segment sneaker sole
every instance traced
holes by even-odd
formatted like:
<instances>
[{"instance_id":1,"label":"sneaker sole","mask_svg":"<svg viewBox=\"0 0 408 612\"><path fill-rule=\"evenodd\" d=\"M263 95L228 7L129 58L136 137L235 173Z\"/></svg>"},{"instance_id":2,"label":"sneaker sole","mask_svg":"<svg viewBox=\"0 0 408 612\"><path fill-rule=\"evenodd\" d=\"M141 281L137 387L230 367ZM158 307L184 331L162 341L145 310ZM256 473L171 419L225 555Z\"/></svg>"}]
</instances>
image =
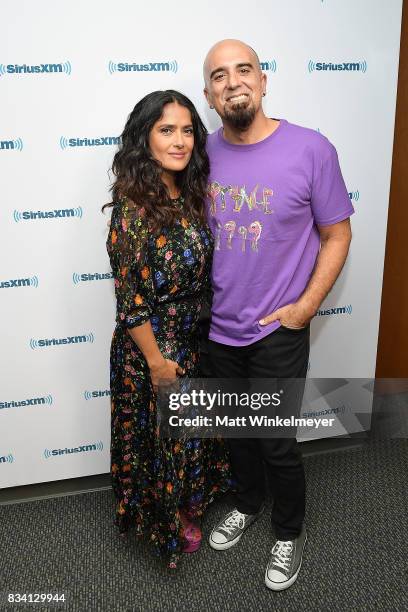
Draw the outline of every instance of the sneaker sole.
<instances>
[{"instance_id":1,"label":"sneaker sole","mask_svg":"<svg viewBox=\"0 0 408 612\"><path fill-rule=\"evenodd\" d=\"M263 514L264 510L264 507L260 513L259 513L257 517L247 528L244 532L243 532L237 537L233 540L228 542L222 543L216 543L212 541L211 536L212 538L212 532L209 539L209 541L210 547L214 549L215 550L226 550L232 547L237 544L242 537L248 530L258 519Z\"/></svg>"},{"instance_id":2,"label":"sneaker sole","mask_svg":"<svg viewBox=\"0 0 408 612\"><path fill-rule=\"evenodd\" d=\"M303 550L302 552L302 558L298 569L294 575L288 580L284 582L280 583L274 582L269 579L267 575L267 570L265 573L265 584L270 590L279 591L283 590L290 587L296 580L300 571L302 565L303 557ZM307 536L306 534L304 545L305 546L307 540Z\"/></svg>"},{"instance_id":3,"label":"sneaker sole","mask_svg":"<svg viewBox=\"0 0 408 612\"><path fill-rule=\"evenodd\" d=\"M231 541L228 541L224 543L216 543L211 540L211 536L210 535L209 542L210 546L215 550L226 550L232 547L239 542L243 534L243 533L238 536L238 537Z\"/></svg>"}]
</instances>

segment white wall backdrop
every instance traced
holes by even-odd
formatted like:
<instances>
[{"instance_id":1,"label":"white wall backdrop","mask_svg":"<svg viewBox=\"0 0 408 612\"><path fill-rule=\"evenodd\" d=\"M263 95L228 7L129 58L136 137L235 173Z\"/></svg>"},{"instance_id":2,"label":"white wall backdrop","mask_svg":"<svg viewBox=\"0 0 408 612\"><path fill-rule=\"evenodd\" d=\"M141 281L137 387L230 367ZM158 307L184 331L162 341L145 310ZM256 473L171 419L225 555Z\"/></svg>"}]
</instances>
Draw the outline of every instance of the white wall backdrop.
<instances>
[{"instance_id":1,"label":"white wall backdrop","mask_svg":"<svg viewBox=\"0 0 408 612\"><path fill-rule=\"evenodd\" d=\"M105 245L107 226L99 208L109 200L109 167L125 120L138 99L154 89L176 88L190 96L211 131L219 126L218 117L206 107L202 93L202 62L208 48L220 38L241 38L257 50L270 83L265 101L267 114L322 131L335 144L356 213L352 219L354 238L346 269L313 322L310 377L374 377L381 291L393 136L402 0L259 0L252 4L245 0L200 3L160 0L153 2L90 0L3 0L0 46L0 155L1 181L0 336L0 485L5 487L107 472L109 468L110 415L109 404L109 348L114 322L114 297ZM360 408L370 410L369 399L363 397Z\"/></svg>"}]
</instances>

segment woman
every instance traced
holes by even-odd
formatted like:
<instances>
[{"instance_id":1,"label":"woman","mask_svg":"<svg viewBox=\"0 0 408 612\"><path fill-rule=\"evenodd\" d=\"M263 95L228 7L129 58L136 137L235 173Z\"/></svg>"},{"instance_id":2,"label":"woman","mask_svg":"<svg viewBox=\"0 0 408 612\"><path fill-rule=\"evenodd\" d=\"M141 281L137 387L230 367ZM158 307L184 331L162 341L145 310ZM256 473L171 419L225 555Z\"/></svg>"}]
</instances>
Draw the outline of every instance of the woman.
<instances>
[{"instance_id":1,"label":"woman","mask_svg":"<svg viewBox=\"0 0 408 612\"><path fill-rule=\"evenodd\" d=\"M111 472L117 504L116 523L123 534L133 525L139 533L148 533L158 552L168 558L170 567L175 567L180 551L191 552L199 547L201 536L198 520L214 495L228 487L229 468L225 448L221 440L186 440L160 439L157 429L156 392L160 379L175 380L177 375L199 376L198 319L209 285L213 243L205 218L204 202L209 165L205 150L206 130L190 100L177 91L155 91L142 99L130 114L121 137L121 146L114 158L112 170L116 178L113 187L113 208L107 246L114 278L117 304L117 323L111 346L111 389L112 411Z\"/></svg>"}]
</instances>

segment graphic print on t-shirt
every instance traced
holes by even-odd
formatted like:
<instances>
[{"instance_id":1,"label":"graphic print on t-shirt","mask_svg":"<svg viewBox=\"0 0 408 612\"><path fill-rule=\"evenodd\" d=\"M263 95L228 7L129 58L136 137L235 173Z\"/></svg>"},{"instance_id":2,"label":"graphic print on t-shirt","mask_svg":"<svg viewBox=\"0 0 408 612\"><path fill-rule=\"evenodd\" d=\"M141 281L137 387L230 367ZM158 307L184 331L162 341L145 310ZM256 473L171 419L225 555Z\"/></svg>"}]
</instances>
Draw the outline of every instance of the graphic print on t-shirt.
<instances>
[{"instance_id":1,"label":"graphic print on t-shirt","mask_svg":"<svg viewBox=\"0 0 408 612\"><path fill-rule=\"evenodd\" d=\"M258 184L248 193L246 186L228 185L223 185L217 181L213 181L208 186L207 192L210 202L209 212L212 217L217 217L215 221L215 250L240 248L245 254L248 240L250 244L249 251L258 252L258 248L261 238L263 226L261 218L253 220L249 225L240 224L240 214L243 207L245 211L257 211L261 214L268 215L273 214L270 199L273 195L273 190L269 187L260 188ZM225 213L225 221L220 219L220 213ZM258 193L262 196L261 200L257 200Z\"/></svg>"}]
</instances>

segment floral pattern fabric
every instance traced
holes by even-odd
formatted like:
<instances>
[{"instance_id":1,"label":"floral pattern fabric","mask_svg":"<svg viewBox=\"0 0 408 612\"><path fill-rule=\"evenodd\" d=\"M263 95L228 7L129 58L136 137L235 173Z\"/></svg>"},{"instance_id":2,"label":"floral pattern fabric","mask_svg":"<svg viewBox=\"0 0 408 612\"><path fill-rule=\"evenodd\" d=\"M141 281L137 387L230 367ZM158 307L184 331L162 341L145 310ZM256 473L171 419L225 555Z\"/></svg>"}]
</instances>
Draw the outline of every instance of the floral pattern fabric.
<instances>
[{"instance_id":1,"label":"floral pattern fabric","mask_svg":"<svg viewBox=\"0 0 408 612\"><path fill-rule=\"evenodd\" d=\"M198 328L199 314L209 287L213 242L209 227L201 227L182 216L183 199L172 202L180 211L180 218L173 226L155 234L150 231L142 208L137 209L125 200L116 203L113 208L107 246L114 278L117 307L117 322L111 345L111 475L116 502L116 523L122 533L134 526L138 534L147 533L157 552L174 560L181 551L183 542L179 511L180 507L189 507L194 515L200 516L215 496L229 486L229 465L225 446L221 439L161 439L158 435L156 416L156 397L152 388L149 369L142 353L128 333L128 329L150 320L159 348L164 357L175 361L185 370L188 377L199 377L199 339Z\"/></svg>"}]
</instances>

